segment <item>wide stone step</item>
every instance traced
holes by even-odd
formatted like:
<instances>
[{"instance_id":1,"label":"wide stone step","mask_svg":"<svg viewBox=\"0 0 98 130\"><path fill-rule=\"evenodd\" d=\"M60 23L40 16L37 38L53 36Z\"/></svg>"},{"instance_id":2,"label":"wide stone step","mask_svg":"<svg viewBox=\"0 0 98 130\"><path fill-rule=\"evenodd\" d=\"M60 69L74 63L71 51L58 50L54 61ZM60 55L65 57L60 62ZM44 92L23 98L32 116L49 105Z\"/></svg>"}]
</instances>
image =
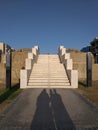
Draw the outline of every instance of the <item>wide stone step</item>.
<instances>
[{"instance_id":1,"label":"wide stone step","mask_svg":"<svg viewBox=\"0 0 98 130\"><path fill-rule=\"evenodd\" d=\"M47 73L52 74L50 73L57 74L66 74L66 72L58 71L51 71L53 70L48 71L44 70L46 71L42 70L38 70L40 71L32 71L31 74L35 74L44 73L42 74Z\"/></svg>"},{"instance_id":2,"label":"wide stone step","mask_svg":"<svg viewBox=\"0 0 98 130\"><path fill-rule=\"evenodd\" d=\"M50 79L46 78L48 79L29 79L28 83L29 82L30 83L31 82L35 83L33 82L49 82L62 83L60 82L64 83L69 82L68 79L62 79L58 80L54 79Z\"/></svg>"},{"instance_id":3,"label":"wide stone step","mask_svg":"<svg viewBox=\"0 0 98 130\"><path fill-rule=\"evenodd\" d=\"M58 55L56 54L48 54L50 55L46 54L40 54L39 57L58 57Z\"/></svg>"},{"instance_id":4,"label":"wide stone step","mask_svg":"<svg viewBox=\"0 0 98 130\"><path fill-rule=\"evenodd\" d=\"M39 69L40 70L45 69L50 70L48 69L60 70L64 71L65 70L64 67L59 66L61 67L57 66L50 66L46 65L48 66L40 65L38 66L34 66L32 70L37 69L35 70Z\"/></svg>"},{"instance_id":5,"label":"wide stone step","mask_svg":"<svg viewBox=\"0 0 98 130\"><path fill-rule=\"evenodd\" d=\"M40 72L35 71L30 73L32 74L30 75L39 74L51 74L62 75L66 75L66 73L64 72L58 71L52 72L54 71L49 71L49 73L46 71L41 71L43 72L39 71Z\"/></svg>"},{"instance_id":6,"label":"wide stone step","mask_svg":"<svg viewBox=\"0 0 98 130\"><path fill-rule=\"evenodd\" d=\"M42 60L38 60L37 63L44 63L42 64L47 63L57 63L57 64L61 62L58 60L51 59L47 60L44 59L44 61Z\"/></svg>"},{"instance_id":7,"label":"wide stone step","mask_svg":"<svg viewBox=\"0 0 98 130\"><path fill-rule=\"evenodd\" d=\"M39 58L38 61L40 61L44 60L42 61L46 60L51 61L52 60L57 61L61 61L57 58L54 58L46 57L44 58Z\"/></svg>"},{"instance_id":8,"label":"wide stone step","mask_svg":"<svg viewBox=\"0 0 98 130\"><path fill-rule=\"evenodd\" d=\"M39 71L43 72L47 72L45 71L49 72L51 71L54 72L60 72L58 71L66 73L65 72L65 70L60 68L61 69L57 68L59 69L53 68L49 68L49 69L45 67L46 68L42 67L44 68L39 69L41 68L32 68L34 69L30 72L35 72L33 71L37 72L41 72Z\"/></svg>"},{"instance_id":9,"label":"wide stone step","mask_svg":"<svg viewBox=\"0 0 98 130\"><path fill-rule=\"evenodd\" d=\"M32 72L31 75L41 75L45 74L52 75L66 75L66 73L62 72L49 72L51 73L45 72L38 72L40 73L36 72Z\"/></svg>"},{"instance_id":10,"label":"wide stone step","mask_svg":"<svg viewBox=\"0 0 98 130\"><path fill-rule=\"evenodd\" d=\"M48 61L46 60L50 61L48 60L60 61L58 58L53 58L45 57L44 59L42 58L38 58L38 61L44 61L42 60Z\"/></svg>"},{"instance_id":11,"label":"wide stone step","mask_svg":"<svg viewBox=\"0 0 98 130\"><path fill-rule=\"evenodd\" d=\"M38 71L43 70L41 71L45 70L50 71L50 70L55 71L60 71L65 72L65 69L62 67L55 67L57 66L51 67L43 66L41 67L33 67L32 71L36 71L40 70Z\"/></svg>"},{"instance_id":12,"label":"wide stone step","mask_svg":"<svg viewBox=\"0 0 98 130\"><path fill-rule=\"evenodd\" d=\"M63 86L59 85L55 85L57 86L51 85L37 85L31 86L33 85L28 85L27 88L73 88L69 85L61 85Z\"/></svg>"},{"instance_id":13,"label":"wide stone step","mask_svg":"<svg viewBox=\"0 0 98 130\"><path fill-rule=\"evenodd\" d=\"M48 80L46 79L55 80L67 80L69 78L65 77L61 78L63 77L38 77L40 78L36 77L30 77L29 80L39 80L37 79L42 80Z\"/></svg>"},{"instance_id":14,"label":"wide stone step","mask_svg":"<svg viewBox=\"0 0 98 130\"><path fill-rule=\"evenodd\" d=\"M46 59L44 60L48 59L46 60L54 59L55 60L59 60L59 58L57 57L52 58L54 57L39 57L38 60L42 60Z\"/></svg>"},{"instance_id":15,"label":"wide stone step","mask_svg":"<svg viewBox=\"0 0 98 130\"><path fill-rule=\"evenodd\" d=\"M34 75L39 74L51 74L62 75L66 75L66 72L56 71L52 72L54 71L48 71L50 72L44 71L40 72L42 71L36 72L38 71L34 72L32 71L30 75L32 75L36 74Z\"/></svg>"},{"instance_id":16,"label":"wide stone step","mask_svg":"<svg viewBox=\"0 0 98 130\"><path fill-rule=\"evenodd\" d=\"M58 75L60 76L52 75L32 75L28 78L35 78L33 77L38 78L44 78L42 77L47 78L69 78L65 75Z\"/></svg>"},{"instance_id":17,"label":"wide stone step","mask_svg":"<svg viewBox=\"0 0 98 130\"><path fill-rule=\"evenodd\" d=\"M66 73L65 70L59 69L49 69L49 71L46 67L46 69L42 68L43 69L35 69L30 72L33 73L35 72L38 73L42 72L40 73L49 72L50 74L50 72L54 73L56 72L60 73L58 72L65 73Z\"/></svg>"},{"instance_id":18,"label":"wide stone step","mask_svg":"<svg viewBox=\"0 0 98 130\"><path fill-rule=\"evenodd\" d=\"M66 78L68 76L63 75L65 76L61 75L62 76L58 75L60 76L56 75L58 76L54 75L31 75L30 78L35 78L33 77L38 78L42 78L40 77L49 78Z\"/></svg>"},{"instance_id":19,"label":"wide stone step","mask_svg":"<svg viewBox=\"0 0 98 130\"><path fill-rule=\"evenodd\" d=\"M30 85L31 86L35 86L33 85L37 86L35 85L39 86L40 84L40 86L45 85L49 85L56 86L54 85L58 86L56 85L60 86L64 85L62 86L66 85L64 86L69 85L71 84L68 82L64 83L60 82L62 83L49 82L50 83L46 82L30 82L29 81L28 86Z\"/></svg>"},{"instance_id":20,"label":"wide stone step","mask_svg":"<svg viewBox=\"0 0 98 130\"><path fill-rule=\"evenodd\" d=\"M51 67L52 68L56 66L56 67L61 68L59 67L64 68L62 65L58 64L49 64L48 66L48 63L43 64L39 63L36 65L33 66L36 67L40 68L44 66Z\"/></svg>"},{"instance_id":21,"label":"wide stone step","mask_svg":"<svg viewBox=\"0 0 98 130\"><path fill-rule=\"evenodd\" d=\"M58 69L54 67L55 68L49 68L45 67L39 68L35 67L37 68L34 67L32 71L32 72L36 71L34 72L38 71L36 72L40 71L44 72L42 71L48 71L46 72L51 71L53 72L58 71L65 72L65 70L60 68L58 68Z\"/></svg>"},{"instance_id":22,"label":"wide stone step","mask_svg":"<svg viewBox=\"0 0 98 130\"><path fill-rule=\"evenodd\" d=\"M36 66L42 67L45 66L49 66L53 67L51 66L55 66L62 67L60 66L64 67L59 63L57 64L58 63L52 64L54 63L49 63L50 64L48 65L48 63L44 63L45 64L41 63L38 63L33 66ZM44 65L42 66L39 65Z\"/></svg>"},{"instance_id":23,"label":"wide stone step","mask_svg":"<svg viewBox=\"0 0 98 130\"><path fill-rule=\"evenodd\" d=\"M52 74L54 73L42 73L36 74L38 73L33 73L29 76L31 77L32 76L51 76L64 77L65 76L66 78L67 74L63 73L65 74L57 73Z\"/></svg>"}]
</instances>

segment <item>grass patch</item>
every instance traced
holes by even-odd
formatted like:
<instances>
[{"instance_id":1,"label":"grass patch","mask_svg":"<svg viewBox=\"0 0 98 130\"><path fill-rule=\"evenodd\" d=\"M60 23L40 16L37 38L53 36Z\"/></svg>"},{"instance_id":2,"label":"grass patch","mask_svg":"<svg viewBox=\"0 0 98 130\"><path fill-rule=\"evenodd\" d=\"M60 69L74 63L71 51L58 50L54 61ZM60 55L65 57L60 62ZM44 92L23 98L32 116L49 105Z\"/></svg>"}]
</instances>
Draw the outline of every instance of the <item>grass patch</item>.
<instances>
[{"instance_id":1,"label":"grass patch","mask_svg":"<svg viewBox=\"0 0 98 130\"><path fill-rule=\"evenodd\" d=\"M10 89L3 89L5 88L0 89L0 112L1 112L7 107L10 102L11 104L11 101L17 97L21 92L22 90L18 88L20 88L19 84L17 84Z\"/></svg>"},{"instance_id":2,"label":"grass patch","mask_svg":"<svg viewBox=\"0 0 98 130\"><path fill-rule=\"evenodd\" d=\"M83 86L81 87L86 87L87 86L86 81L79 81L78 83L79 87Z\"/></svg>"},{"instance_id":3,"label":"grass patch","mask_svg":"<svg viewBox=\"0 0 98 130\"><path fill-rule=\"evenodd\" d=\"M92 86L91 87L87 87L86 85L86 81L81 81L80 80L79 85L78 91L88 99L98 106L98 81L93 81Z\"/></svg>"}]
</instances>

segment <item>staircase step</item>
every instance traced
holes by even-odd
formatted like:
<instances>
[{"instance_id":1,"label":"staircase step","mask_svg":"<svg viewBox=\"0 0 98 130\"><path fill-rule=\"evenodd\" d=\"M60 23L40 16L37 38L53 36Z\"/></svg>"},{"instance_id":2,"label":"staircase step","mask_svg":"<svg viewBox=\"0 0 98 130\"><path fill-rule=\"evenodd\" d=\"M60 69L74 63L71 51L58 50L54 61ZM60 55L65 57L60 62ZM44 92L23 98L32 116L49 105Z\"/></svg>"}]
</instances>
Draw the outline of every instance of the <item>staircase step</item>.
<instances>
[{"instance_id":1,"label":"staircase step","mask_svg":"<svg viewBox=\"0 0 98 130\"><path fill-rule=\"evenodd\" d=\"M31 74L32 76L35 75L54 75L58 76L56 75L61 76L67 76L67 74L65 73L59 73L61 72L57 73L56 72L54 73L50 73L52 72L46 73L48 72L42 73L44 72L40 73L42 72L38 73L37 72L35 73L32 72Z\"/></svg>"},{"instance_id":2,"label":"staircase step","mask_svg":"<svg viewBox=\"0 0 98 130\"><path fill-rule=\"evenodd\" d=\"M43 75L32 75L31 74L30 79L33 78L46 78L57 79L57 78L62 79L64 78L65 79L68 77L66 76L60 76L56 75L58 76L55 76L51 75L53 76Z\"/></svg>"},{"instance_id":3,"label":"staircase step","mask_svg":"<svg viewBox=\"0 0 98 130\"><path fill-rule=\"evenodd\" d=\"M73 88L69 85L61 85L63 86L59 85L54 86L52 85L46 85L38 86L40 85L32 86L33 85L29 86L31 85L27 86L27 88L68 88L66 89L71 88Z\"/></svg>"},{"instance_id":4,"label":"staircase step","mask_svg":"<svg viewBox=\"0 0 98 130\"><path fill-rule=\"evenodd\" d=\"M36 78L29 78L29 81L38 81L36 80L40 81L38 80L42 81L46 80L50 81L59 82L68 80L68 78L59 79L58 77L58 79L52 78L38 78L40 79Z\"/></svg>"},{"instance_id":5,"label":"staircase step","mask_svg":"<svg viewBox=\"0 0 98 130\"><path fill-rule=\"evenodd\" d=\"M39 80L29 80L28 83L49 83L47 82L52 83L68 83L70 81L66 80L56 80L58 81L52 80L41 80L37 79Z\"/></svg>"},{"instance_id":6,"label":"staircase step","mask_svg":"<svg viewBox=\"0 0 98 130\"><path fill-rule=\"evenodd\" d=\"M29 80L49 80L47 79L52 80L56 80L54 81L61 80L59 81L64 80L68 80L68 78L66 77L62 78L58 78L52 77L54 78L50 77L49 78L47 77L38 77L40 78L36 77L30 77Z\"/></svg>"},{"instance_id":7,"label":"staircase step","mask_svg":"<svg viewBox=\"0 0 98 130\"><path fill-rule=\"evenodd\" d=\"M28 86L30 85L31 86L36 86L36 85L38 86L47 85L45 86L49 85L56 86L56 85L61 86L64 85L62 86L66 85L70 85L70 83L69 82L63 83L58 83L48 82L50 83L46 82L36 82L38 83L34 82L30 82L29 81Z\"/></svg>"}]
</instances>

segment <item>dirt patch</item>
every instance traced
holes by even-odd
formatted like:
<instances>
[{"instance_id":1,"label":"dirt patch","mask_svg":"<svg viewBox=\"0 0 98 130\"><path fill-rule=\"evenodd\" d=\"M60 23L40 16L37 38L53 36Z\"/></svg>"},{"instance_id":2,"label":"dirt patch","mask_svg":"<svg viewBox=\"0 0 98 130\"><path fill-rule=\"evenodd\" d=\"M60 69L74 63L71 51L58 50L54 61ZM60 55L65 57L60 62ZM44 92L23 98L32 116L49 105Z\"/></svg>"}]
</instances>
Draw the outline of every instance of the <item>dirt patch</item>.
<instances>
[{"instance_id":1,"label":"dirt patch","mask_svg":"<svg viewBox=\"0 0 98 130\"><path fill-rule=\"evenodd\" d=\"M19 84L17 84L10 89L8 89L0 88L0 113L5 110L10 103L23 91L20 89L19 88Z\"/></svg>"},{"instance_id":2,"label":"dirt patch","mask_svg":"<svg viewBox=\"0 0 98 130\"><path fill-rule=\"evenodd\" d=\"M81 81L79 84L79 89L78 87L77 91L87 98L89 100L98 106L98 79L97 81L93 81L93 83L91 87L87 87L86 85L86 81Z\"/></svg>"},{"instance_id":3,"label":"dirt patch","mask_svg":"<svg viewBox=\"0 0 98 130\"><path fill-rule=\"evenodd\" d=\"M6 109L11 102L11 100L8 100L4 101L4 102L0 104L0 113Z\"/></svg>"}]
</instances>

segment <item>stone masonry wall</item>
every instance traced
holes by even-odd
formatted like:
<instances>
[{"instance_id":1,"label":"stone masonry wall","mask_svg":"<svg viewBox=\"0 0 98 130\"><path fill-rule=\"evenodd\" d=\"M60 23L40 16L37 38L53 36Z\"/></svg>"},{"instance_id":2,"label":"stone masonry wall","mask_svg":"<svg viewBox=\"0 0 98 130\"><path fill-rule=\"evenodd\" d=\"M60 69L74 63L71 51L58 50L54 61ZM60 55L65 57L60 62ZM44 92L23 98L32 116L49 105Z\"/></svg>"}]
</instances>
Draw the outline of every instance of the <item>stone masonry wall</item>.
<instances>
[{"instance_id":1,"label":"stone masonry wall","mask_svg":"<svg viewBox=\"0 0 98 130\"><path fill-rule=\"evenodd\" d=\"M24 52L13 52L12 55L12 84L19 83L20 77L20 69L24 68L25 66L25 60L27 57L28 53Z\"/></svg>"},{"instance_id":2,"label":"stone masonry wall","mask_svg":"<svg viewBox=\"0 0 98 130\"><path fill-rule=\"evenodd\" d=\"M86 78L86 53L80 52L71 52L71 57L73 60L73 69L77 69L78 71L79 80L85 80ZM94 58L92 54L92 77L93 81L96 80L98 80L98 75L97 77L98 71L98 64L94 64Z\"/></svg>"},{"instance_id":3,"label":"stone masonry wall","mask_svg":"<svg viewBox=\"0 0 98 130\"><path fill-rule=\"evenodd\" d=\"M72 60L73 58L73 69L79 70L78 71L79 80L80 79L85 79L86 77L86 53L76 52L72 52L70 53Z\"/></svg>"},{"instance_id":4,"label":"stone masonry wall","mask_svg":"<svg viewBox=\"0 0 98 130\"><path fill-rule=\"evenodd\" d=\"M4 63L0 63L0 88L3 87L5 87L5 82L6 78L5 80L6 74L6 65Z\"/></svg>"},{"instance_id":5,"label":"stone masonry wall","mask_svg":"<svg viewBox=\"0 0 98 130\"><path fill-rule=\"evenodd\" d=\"M24 68L25 66L25 59L26 59L28 54L25 52L12 52L12 85L19 83L20 77L20 69ZM3 87L5 87L6 77L6 64L4 63L5 61L5 55L2 55L2 62L0 64L0 88Z\"/></svg>"},{"instance_id":6,"label":"stone masonry wall","mask_svg":"<svg viewBox=\"0 0 98 130\"><path fill-rule=\"evenodd\" d=\"M92 76L93 80L98 80L98 64L93 64L92 69L92 73L93 75Z\"/></svg>"}]
</instances>

